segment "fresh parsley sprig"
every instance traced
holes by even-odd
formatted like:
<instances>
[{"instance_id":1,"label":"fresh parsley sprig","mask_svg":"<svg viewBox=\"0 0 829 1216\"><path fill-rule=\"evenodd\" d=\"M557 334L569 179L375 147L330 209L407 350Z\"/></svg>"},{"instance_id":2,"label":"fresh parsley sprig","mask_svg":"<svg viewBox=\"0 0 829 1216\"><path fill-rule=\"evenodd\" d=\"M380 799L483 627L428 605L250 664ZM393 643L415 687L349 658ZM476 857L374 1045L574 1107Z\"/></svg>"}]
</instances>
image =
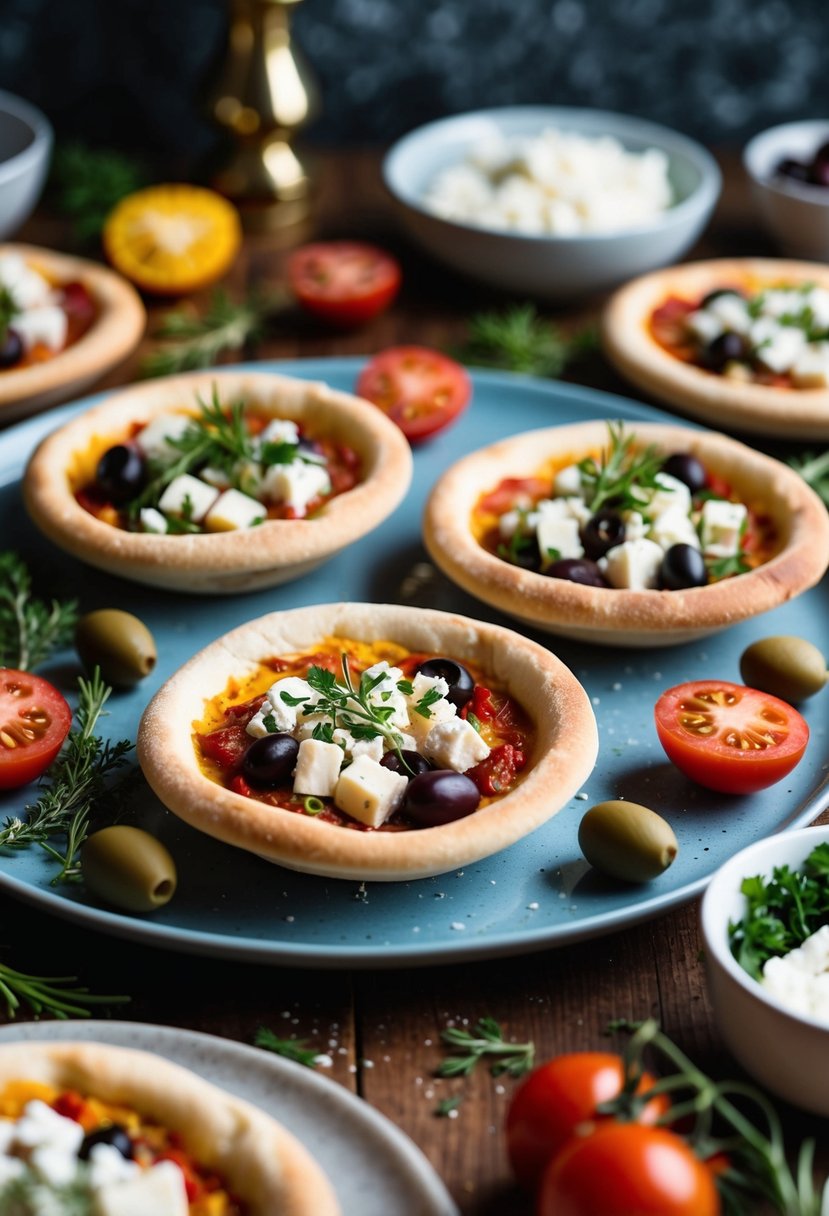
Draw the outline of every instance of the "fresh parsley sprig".
<instances>
[{"instance_id":1,"label":"fresh parsley sprig","mask_svg":"<svg viewBox=\"0 0 829 1216\"><path fill-rule=\"evenodd\" d=\"M403 738L391 723L395 706L388 704L377 704L370 696L386 676L382 672L374 676L362 673L359 684L355 685L349 666L347 653L341 656L342 683L338 682L334 674L324 668L313 666L308 670L307 682L317 695L317 700L304 711L331 717L329 722L316 736L332 741L333 733L339 726L349 730L356 739L384 738L390 748L400 753Z\"/></svg>"},{"instance_id":2,"label":"fresh parsley sprig","mask_svg":"<svg viewBox=\"0 0 829 1216\"><path fill-rule=\"evenodd\" d=\"M75 714L76 724L70 731L63 749L48 771L45 784L36 802L27 806L22 817L8 817L0 831L0 848L21 849L39 843L60 866L52 884L77 877L76 854L87 835L91 814L105 794L109 777L126 763L126 756L134 747L128 739L115 743L104 740L94 733L112 690L104 683L97 667L90 680L79 678L79 704ZM55 837L65 837L65 843L62 851L49 842Z\"/></svg>"},{"instance_id":3,"label":"fresh parsley sprig","mask_svg":"<svg viewBox=\"0 0 829 1216\"><path fill-rule=\"evenodd\" d=\"M540 317L532 303L511 306L502 312L487 312L474 315L469 321L467 341L456 353L463 362L474 365L500 368L541 377L558 377L571 361L598 347L598 334L592 327L567 335L558 326Z\"/></svg>"},{"instance_id":4,"label":"fresh parsley sprig","mask_svg":"<svg viewBox=\"0 0 829 1216\"><path fill-rule=\"evenodd\" d=\"M787 865L774 868L770 880L758 875L744 879L741 887L747 906L743 919L728 925L732 951L742 967L757 980L761 977L763 964L771 957L785 954L802 944L810 935L829 922L829 843L821 843L811 852L799 870L793 870Z\"/></svg>"},{"instance_id":5,"label":"fresh parsley sprig","mask_svg":"<svg viewBox=\"0 0 829 1216\"><path fill-rule=\"evenodd\" d=\"M254 1039L255 1045L296 1062L312 1069L316 1067L319 1055L317 1050L308 1046L308 1040L293 1038L284 1039L279 1037L266 1027L260 1027L256 1032Z\"/></svg>"},{"instance_id":6,"label":"fresh parsley sprig","mask_svg":"<svg viewBox=\"0 0 829 1216\"><path fill-rule=\"evenodd\" d=\"M13 1020L24 1003L36 1018L46 1012L59 1019L89 1017L94 1006L107 1006L126 1003L131 999L125 995L109 996L91 994L87 987L73 987L77 982L76 976L44 977L33 976L19 972L5 964L0 963L0 998L5 1004L8 1018Z\"/></svg>"},{"instance_id":7,"label":"fresh parsley sprig","mask_svg":"<svg viewBox=\"0 0 829 1216\"><path fill-rule=\"evenodd\" d=\"M535 1055L535 1048L532 1042L512 1043L505 1040L500 1024L490 1017L481 1017L474 1025L471 1033L457 1026L449 1026L441 1032L441 1041L455 1050L437 1067L436 1075L442 1077L466 1076L472 1073L479 1062L486 1056L500 1057L490 1066L491 1075L496 1076L506 1073L513 1077L520 1077L532 1069Z\"/></svg>"},{"instance_id":8,"label":"fresh parsley sprig","mask_svg":"<svg viewBox=\"0 0 829 1216\"><path fill-rule=\"evenodd\" d=\"M269 322L289 306L287 293L250 291L241 301L235 301L223 290L219 289L214 292L204 314L197 315L189 311L178 310L167 313L159 323L154 336L162 340L162 345L145 359L141 369L145 377L163 376L213 366L222 354L241 351L253 347L263 338Z\"/></svg>"},{"instance_id":9,"label":"fresh parsley sprig","mask_svg":"<svg viewBox=\"0 0 829 1216\"><path fill-rule=\"evenodd\" d=\"M578 463L585 499L592 513L596 514L604 505L612 504L617 510L639 509L646 504L648 495L639 492L657 489L656 475L661 472L664 458L653 445L637 452L635 435L625 433L624 424L607 421L609 441L599 460L589 456Z\"/></svg>"},{"instance_id":10,"label":"fresh parsley sprig","mask_svg":"<svg viewBox=\"0 0 829 1216\"><path fill-rule=\"evenodd\" d=\"M72 638L77 620L77 604L75 600L61 602L54 600L48 603L33 597L31 575L24 561L13 551L0 552L0 665L29 671L46 660L53 650L67 644Z\"/></svg>"},{"instance_id":11,"label":"fresh parsley sprig","mask_svg":"<svg viewBox=\"0 0 829 1216\"><path fill-rule=\"evenodd\" d=\"M821 498L829 509L829 448L821 454L808 453L801 457L792 457L788 462L791 466Z\"/></svg>"}]
</instances>

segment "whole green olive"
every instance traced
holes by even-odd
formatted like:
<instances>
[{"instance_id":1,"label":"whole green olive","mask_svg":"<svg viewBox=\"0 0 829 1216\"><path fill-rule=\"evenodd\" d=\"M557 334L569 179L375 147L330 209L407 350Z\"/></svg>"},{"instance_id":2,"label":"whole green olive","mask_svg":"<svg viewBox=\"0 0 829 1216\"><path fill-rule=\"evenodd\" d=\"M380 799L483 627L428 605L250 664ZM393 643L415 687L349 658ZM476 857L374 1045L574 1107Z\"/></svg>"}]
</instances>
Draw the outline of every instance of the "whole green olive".
<instances>
[{"instance_id":1,"label":"whole green olive","mask_svg":"<svg viewBox=\"0 0 829 1216\"><path fill-rule=\"evenodd\" d=\"M622 800L612 800L595 805L582 817L578 834L579 845L586 859L594 868L607 875L634 883L646 882L660 875L671 865L677 855L679 846L672 828L660 815L641 805Z\"/></svg>"},{"instance_id":2,"label":"whole green olive","mask_svg":"<svg viewBox=\"0 0 829 1216\"><path fill-rule=\"evenodd\" d=\"M740 657L740 673L745 684L795 704L816 694L826 685L829 675L825 658L815 645L802 638L785 635L764 638L750 645Z\"/></svg>"},{"instance_id":3,"label":"whole green olive","mask_svg":"<svg viewBox=\"0 0 829 1216\"><path fill-rule=\"evenodd\" d=\"M130 613L116 609L100 609L82 616L76 626L75 645L82 662L89 672L97 665L105 682L118 687L130 687L136 684L153 670L157 657L156 645L152 633L140 619Z\"/></svg>"},{"instance_id":4,"label":"whole green olive","mask_svg":"<svg viewBox=\"0 0 829 1216\"><path fill-rule=\"evenodd\" d=\"M141 829L125 825L113 825L89 835L81 850L81 871L84 882L91 893L116 907L132 912L148 912L163 906L173 897L177 883L177 874L174 860L164 845L154 837Z\"/></svg>"}]
</instances>

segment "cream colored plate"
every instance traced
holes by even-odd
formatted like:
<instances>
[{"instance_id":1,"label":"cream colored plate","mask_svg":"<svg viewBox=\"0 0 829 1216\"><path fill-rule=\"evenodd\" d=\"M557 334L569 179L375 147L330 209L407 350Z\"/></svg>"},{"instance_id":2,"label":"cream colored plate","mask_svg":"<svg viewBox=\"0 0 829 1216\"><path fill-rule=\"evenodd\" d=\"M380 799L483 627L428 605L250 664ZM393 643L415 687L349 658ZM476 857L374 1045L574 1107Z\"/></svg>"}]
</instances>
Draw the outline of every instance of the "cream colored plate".
<instances>
[{"instance_id":1,"label":"cream colored plate","mask_svg":"<svg viewBox=\"0 0 829 1216\"><path fill-rule=\"evenodd\" d=\"M650 334L649 323L653 312L671 295L694 298L721 287L735 287L754 292L773 285L817 284L829 290L829 266L824 264L770 259L721 259L677 265L637 278L614 294L605 310L602 325L604 351L622 375L655 398L715 426L790 440L829 440L829 389L784 389L758 384L743 384L679 360L658 344Z\"/></svg>"},{"instance_id":2,"label":"cream colored plate","mask_svg":"<svg viewBox=\"0 0 829 1216\"><path fill-rule=\"evenodd\" d=\"M92 326L79 340L47 361L16 370L0 370L0 424L19 419L79 394L124 359L135 349L143 334L146 322L145 310L135 289L120 276L95 262L24 244L0 244L0 255L17 252L29 264L59 284L80 280L87 288L96 302L97 316Z\"/></svg>"}]
</instances>

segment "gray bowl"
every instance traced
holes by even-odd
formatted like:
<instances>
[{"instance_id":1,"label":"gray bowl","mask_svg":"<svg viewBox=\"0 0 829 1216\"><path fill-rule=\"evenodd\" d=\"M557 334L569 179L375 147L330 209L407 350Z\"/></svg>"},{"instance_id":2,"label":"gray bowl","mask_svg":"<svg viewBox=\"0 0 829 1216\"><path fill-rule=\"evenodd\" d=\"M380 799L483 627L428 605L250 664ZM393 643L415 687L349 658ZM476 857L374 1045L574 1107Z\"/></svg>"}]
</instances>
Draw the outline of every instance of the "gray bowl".
<instances>
[{"instance_id":1,"label":"gray bowl","mask_svg":"<svg viewBox=\"0 0 829 1216\"><path fill-rule=\"evenodd\" d=\"M765 225L785 253L795 257L829 262L829 189L776 176L775 170L780 161L788 157L809 161L820 145L829 140L829 119L790 122L768 129L755 136L744 148L743 163L750 181L753 199Z\"/></svg>"},{"instance_id":2,"label":"gray bowl","mask_svg":"<svg viewBox=\"0 0 829 1216\"><path fill-rule=\"evenodd\" d=\"M635 276L678 259L701 233L717 200L722 180L715 161L702 147L679 133L640 119L601 110L530 106L483 110L444 119L425 125L396 142L384 161L383 176L411 236L438 259L473 278L505 290L551 301L560 301L611 288ZM614 136L630 151L660 148L669 160L669 176L677 201L650 224L613 233L566 236L526 236L449 221L427 210L423 203L426 190L439 172L462 161L471 147L492 135L533 135L550 126L589 137Z\"/></svg>"},{"instance_id":3,"label":"gray bowl","mask_svg":"<svg viewBox=\"0 0 829 1216\"><path fill-rule=\"evenodd\" d=\"M24 223L37 203L43 188L49 164L53 140L52 128L45 116L31 104L0 89L0 240L9 237Z\"/></svg>"}]
</instances>

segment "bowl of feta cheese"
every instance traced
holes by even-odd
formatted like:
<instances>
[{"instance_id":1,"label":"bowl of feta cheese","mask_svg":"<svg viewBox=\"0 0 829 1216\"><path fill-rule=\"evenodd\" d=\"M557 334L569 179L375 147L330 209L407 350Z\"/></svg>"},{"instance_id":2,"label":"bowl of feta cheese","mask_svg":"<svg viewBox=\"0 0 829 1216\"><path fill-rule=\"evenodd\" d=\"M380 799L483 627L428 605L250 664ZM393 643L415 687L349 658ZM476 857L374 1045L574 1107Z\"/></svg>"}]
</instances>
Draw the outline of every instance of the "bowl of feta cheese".
<instances>
[{"instance_id":1,"label":"bowl of feta cheese","mask_svg":"<svg viewBox=\"0 0 829 1216\"><path fill-rule=\"evenodd\" d=\"M829 1116L829 1092L824 1081L829 1063L829 834L829 825L818 825L760 840L737 853L716 873L702 900L701 921L709 993L718 1026L728 1047L746 1071L775 1094L797 1106L823 1116ZM800 907L795 909L794 891L798 891Z\"/></svg>"},{"instance_id":2,"label":"bowl of feta cheese","mask_svg":"<svg viewBox=\"0 0 829 1216\"><path fill-rule=\"evenodd\" d=\"M383 165L384 179L410 235L435 257L461 272L496 287L550 301L560 301L609 289L636 275L678 259L702 231L717 200L722 182L716 163L702 147L677 132L640 119L599 110L538 106L487 109L438 120L407 134L392 147Z\"/></svg>"}]
</instances>

